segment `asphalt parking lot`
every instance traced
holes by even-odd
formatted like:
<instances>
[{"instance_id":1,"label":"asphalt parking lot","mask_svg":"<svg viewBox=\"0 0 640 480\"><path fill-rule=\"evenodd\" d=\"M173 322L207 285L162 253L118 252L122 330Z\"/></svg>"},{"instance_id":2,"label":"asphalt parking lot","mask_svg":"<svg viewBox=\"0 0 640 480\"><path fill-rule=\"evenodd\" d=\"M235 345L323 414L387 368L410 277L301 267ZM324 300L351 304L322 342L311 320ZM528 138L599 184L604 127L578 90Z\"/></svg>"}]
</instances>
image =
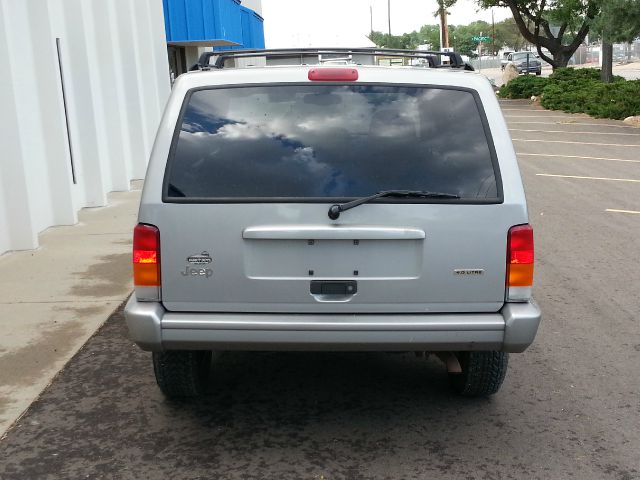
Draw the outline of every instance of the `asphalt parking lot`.
<instances>
[{"instance_id":1,"label":"asphalt parking lot","mask_svg":"<svg viewBox=\"0 0 640 480\"><path fill-rule=\"evenodd\" d=\"M215 360L208 396L195 402L176 403L164 400L154 384L150 356L130 344L119 309L58 376L0 443L0 479L77 478L236 478L349 479L382 478L521 479L640 479L640 247L640 131L619 122L546 111L523 101L503 101L503 107L523 172L536 239L536 297L545 315L536 343L525 354L511 355L510 370L502 390L490 400L459 399L448 390L445 369L437 362L409 354L225 353Z\"/></svg>"}]
</instances>

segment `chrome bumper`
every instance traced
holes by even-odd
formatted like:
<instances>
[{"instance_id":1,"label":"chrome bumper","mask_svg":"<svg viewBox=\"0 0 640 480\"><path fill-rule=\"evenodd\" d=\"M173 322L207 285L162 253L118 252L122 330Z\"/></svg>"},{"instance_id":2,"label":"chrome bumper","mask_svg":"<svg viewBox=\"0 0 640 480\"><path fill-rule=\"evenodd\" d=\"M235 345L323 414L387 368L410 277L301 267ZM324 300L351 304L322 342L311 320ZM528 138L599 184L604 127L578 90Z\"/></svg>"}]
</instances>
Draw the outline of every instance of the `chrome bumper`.
<instances>
[{"instance_id":1,"label":"chrome bumper","mask_svg":"<svg viewBox=\"0 0 640 480\"><path fill-rule=\"evenodd\" d=\"M139 302L133 295L125 306L125 316L131 339L145 350L153 351L187 349L238 350L301 350L440 351L499 350L509 352L522 352L533 342L541 319L541 313L536 303L507 303L499 313L465 314L272 314L234 313L186 313L168 312L158 302Z\"/></svg>"}]
</instances>

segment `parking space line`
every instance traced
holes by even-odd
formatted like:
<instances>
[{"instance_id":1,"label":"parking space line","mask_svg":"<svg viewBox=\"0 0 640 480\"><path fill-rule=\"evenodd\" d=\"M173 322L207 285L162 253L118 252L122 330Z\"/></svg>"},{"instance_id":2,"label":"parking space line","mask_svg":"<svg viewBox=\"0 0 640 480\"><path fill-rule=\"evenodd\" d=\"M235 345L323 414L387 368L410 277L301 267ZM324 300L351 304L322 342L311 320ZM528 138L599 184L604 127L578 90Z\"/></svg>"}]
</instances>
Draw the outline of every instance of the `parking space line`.
<instances>
[{"instance_id":1,"label":"parking space line","mask_svg":"<svg viewBox=\"0 0 640 480\"><path fill-rule=\"evenodd\" d=\"M565 115L548 115L544 116L534 115L504 115L505 118L534 118L538 119L543 118L558 118L565 119L572 118Z\"/></svg>"},{"instance_id":2,"label":"parking space line","mask_svg":"<svg viewBox=\"0 0 640 480\"><path fill-rule=\"evenodd\" d=\"M554 122L555 125L563 126L566 125L571 126L575 125L580 126L591 126L604 127L623 128L627 128L636 129L638 128L631 125L602 124L598 123L565 122ZM512 121L508 124L537 124L548 125L550 122L528 121ZM526 117L511 117L514 118L528 118ZM539 118L538 116L533 118ZM561 116L557 118L562 118Z\"/></svg>"},{"instance_id":3,"label":"parking space line","mask_svg":"<svg viewBox=\"0 0 640 480\"><path fill-rule=\"evenodd\" d=\"M640 133L629 133L607 132L595 132L575 131L553 130L547 130L525 129L515 129L509 128L510 131L519 132L549 133L577 134L602 135L613 135L636 136L640 136Z\"/></svg>"},{"instance_id":4,"label":"parking space line","mask_svg":"<svg viewBox=\"0 0 640 480\"><path fill-rule=\"evenodd\" d=\"M537 173L536 176L552 177L565 178L578 179L599 180L610 181L625 182L640 183L640 179L625 179L617 178L599 177L581 176L565 175L553 174Z\"/></svg>"},{"instance_id":5,"label":"parking space line","mask_svg":"<svg viewBox=\"0 0 640 480\"><path fill-rule=\"evenodd\" d=\"M605 212L621 213L632 214L640 214L640 211L625 210L615 209L605 209Z\"/></svg>"},{"instance_id":6,"label":"parking space line","mask_svg":"<svg viewBox=\"0 0 640 480\"><path fill-rule=\"evenodd\" d=\"M567 144L592 145L605 146L628 147L640 148L640 144L627 144L605 143L594 143L575 141L546 140L544 139L522 139L512 138L513 141L530 142L558 143Z\"/></svg>"},{"instance_id":7,"label":"parking space line","mask_svg":"<svg viewBox=\"0 0 640 480\"><path fill-rule=\"evenodd\" d=\"M549 110L544 109L524 108L502 108L503 111L521 111L532 112L549 113ZM585 118L589 118L587 117L585 116Z\"/></svg>"},{"instance_id":8,"label":"parking space line","mask_svg":"<svg viewBox=\"0 0 640 480\"><path fill-rule=\"evenodd\" d=\"M582 159L595 160L612 161L623 162L636 163L640 163L640 160L624 159L601 157L582 156L574 155L545 154L529 153L517 153L518 156L533 156L546 157L565 158Z\"/></svg>"}]
</instances>

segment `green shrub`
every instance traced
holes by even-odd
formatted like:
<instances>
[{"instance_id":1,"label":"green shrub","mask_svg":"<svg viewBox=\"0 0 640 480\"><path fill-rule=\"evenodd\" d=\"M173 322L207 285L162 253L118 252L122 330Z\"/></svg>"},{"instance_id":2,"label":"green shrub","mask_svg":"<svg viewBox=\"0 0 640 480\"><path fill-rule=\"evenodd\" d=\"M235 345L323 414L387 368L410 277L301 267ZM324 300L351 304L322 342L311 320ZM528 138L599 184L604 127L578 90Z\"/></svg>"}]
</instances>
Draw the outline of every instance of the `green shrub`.
<instances>
[{"instance_id":1,"label":"green shrub","mask_svg":"<svg viewBox=\"0 0 640 480\"><path fill-rule=\"evenodd\" d=\"M541 103L544 108L555 110L560 110L571 113L586 113L597 118L623 119L629 116L640 114L640 80L629 81L617 80L609 84L602 83L599 79L590 79L578 81L573 80L551 82L544 88Z\"/></svg>"},{"instance_id":2,"label":"green shrub","mask_svg":"<svg viewBox=\"0 0 640 480\"><path fill-rule=\"evenodd\" d=\"M502 98L519 99L528 98L541 95L544 88L548 83L548 79L541 77L529 75L523 75L515 78L500 88L498 96Z\"/></svg>"},{"instance_id":3,"label":"green shrub","mask_svg":"<svg viewBox=\"0 0 640 480\"><path fill-rule=\"evenodd\" d=\"M626 81L623 77L615 76L612 83L606 84L600 81L601 70L592 68L563 68L555 70L548 78L530 76L520 76L512 80L500 89L499 94L501 98L521 99L536 96L541 96L541 105L545 108L553 110L560 110L570 113L586 113L597 118L623 119L629 116L640 115L640 80Z\"/></svg>"},{"instance_id":4,"label":"green shrub","mask_svg":"<svg viewBox=\"0 0 640 480\"><path fill-rule=\"evenodd\" d=\"M582 68L578 69L572 68L558 68L548 77L551 84L552 83L567 82L578 83L582 83L586 81L600 81L601 73L601 69L591 68ZM619 76L614 76L612 81L624 81L625 79Z\"/></svg>"}]
</instances>

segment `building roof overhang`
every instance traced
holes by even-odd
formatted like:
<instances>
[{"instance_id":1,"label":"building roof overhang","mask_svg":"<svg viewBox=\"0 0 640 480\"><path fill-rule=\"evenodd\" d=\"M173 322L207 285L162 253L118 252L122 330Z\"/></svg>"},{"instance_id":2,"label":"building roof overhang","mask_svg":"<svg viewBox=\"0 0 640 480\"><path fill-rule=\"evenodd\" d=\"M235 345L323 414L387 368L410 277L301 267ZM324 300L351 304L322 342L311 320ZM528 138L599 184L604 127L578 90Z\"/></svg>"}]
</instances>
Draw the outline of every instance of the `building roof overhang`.
<instances>
[{"instance_id":1,"label":"building roof overhang","mask_svg":"<svg viewBox=\"0 0 640 480\"><path fill-rule=\"evenodd\" d=\"M241 44L232 41L221 39L215 39L211 40L199 40L177 41L168 41L166 45L183 46L204 47L227 46L241 46Z\"/></svg>"}]
</instances>

